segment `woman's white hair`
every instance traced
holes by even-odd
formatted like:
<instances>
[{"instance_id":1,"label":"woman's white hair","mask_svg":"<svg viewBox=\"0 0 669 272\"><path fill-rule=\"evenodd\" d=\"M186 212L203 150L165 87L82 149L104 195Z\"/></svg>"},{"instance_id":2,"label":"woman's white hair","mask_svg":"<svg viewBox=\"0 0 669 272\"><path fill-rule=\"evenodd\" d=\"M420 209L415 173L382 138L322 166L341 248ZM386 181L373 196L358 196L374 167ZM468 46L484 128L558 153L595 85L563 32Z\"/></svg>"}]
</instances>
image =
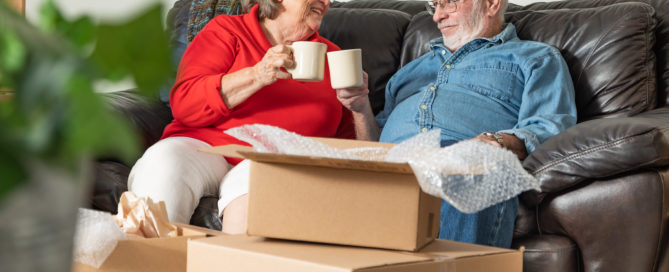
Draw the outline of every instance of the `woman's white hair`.
<instances>
[{"instance_id":1,"label":"woman's white hair","mask_svg":"<svg viewBox=\"0 0 669 272\"><path fill-rule=\"evenodd\" d=\"M259 19L263 19L266 18L270 19L274 19L278 16L281 6L281 1L273 0L241 0L241 5L244 12L248 12L255 4L259 4Z\"/></svg>"}]
</instances>

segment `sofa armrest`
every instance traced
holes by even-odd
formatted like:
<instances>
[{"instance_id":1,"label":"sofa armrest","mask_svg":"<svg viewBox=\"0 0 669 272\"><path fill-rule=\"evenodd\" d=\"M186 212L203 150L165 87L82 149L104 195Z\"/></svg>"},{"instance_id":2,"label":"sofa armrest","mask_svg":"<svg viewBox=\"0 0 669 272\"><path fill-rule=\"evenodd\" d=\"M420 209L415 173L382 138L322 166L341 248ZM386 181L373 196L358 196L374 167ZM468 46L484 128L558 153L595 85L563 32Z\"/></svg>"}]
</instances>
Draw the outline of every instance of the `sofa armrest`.
<instances>
[{"instance_id":1,"label":"sofa armrest","mask_svg":"<svg viewBox=\"0 0 669 272\"><path fill-rule=\"evenodd\" d=\"M143 148L147 148L160 139L165 126L171 122L173 118L169 107L157 99L148 99L137 94L136 90L126 90L117 92L103 93L104 101L111 107L112 111L121 115L131 122L143 141Z\"/></svg>"},{"instance_id":2,"label":"sofa armrest","mask_svg":"<svg viewBox=\"0 0 669 272\"><path fill-rule=\"evenodd\" d=\"M523 200L530 206L536 205L542 201L546 194L561 191L591 179L600 179L613 176L640 168L665 166L669 164L669 108L660 108L631 117L603 119L598 119L580 123L549 139L528 156L523 163L524 167L539 180L542 192L531 191L523 194Z\"/></svg>"}]
</instances>

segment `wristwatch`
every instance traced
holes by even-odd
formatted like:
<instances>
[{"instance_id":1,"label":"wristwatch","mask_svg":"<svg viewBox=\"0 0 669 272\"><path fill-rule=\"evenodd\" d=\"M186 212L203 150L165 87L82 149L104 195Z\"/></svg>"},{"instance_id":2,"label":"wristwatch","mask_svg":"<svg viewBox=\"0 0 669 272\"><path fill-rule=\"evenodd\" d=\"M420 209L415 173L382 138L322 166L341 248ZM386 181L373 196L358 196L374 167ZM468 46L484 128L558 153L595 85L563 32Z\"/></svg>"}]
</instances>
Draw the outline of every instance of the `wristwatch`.
<instances>
[{"instance_id":1,"label":"wristwatch","mask_svg":"<svg viewBox=\"0 0 669 272\"><path fill-rule=\"evenodd\" d=\"M487 137L494 138L498 143L501 147L504 147L503 135L500 133L484 132L484 135Z\"/></svg>"}]
</instances>

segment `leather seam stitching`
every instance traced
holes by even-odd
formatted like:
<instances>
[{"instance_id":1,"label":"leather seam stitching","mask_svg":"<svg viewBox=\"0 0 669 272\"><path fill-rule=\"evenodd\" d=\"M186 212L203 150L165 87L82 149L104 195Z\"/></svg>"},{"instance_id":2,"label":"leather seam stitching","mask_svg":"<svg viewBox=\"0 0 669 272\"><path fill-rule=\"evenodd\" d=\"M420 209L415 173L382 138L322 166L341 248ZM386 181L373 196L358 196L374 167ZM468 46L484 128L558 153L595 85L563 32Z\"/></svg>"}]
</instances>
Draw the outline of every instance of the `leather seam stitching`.
<instances>
[{"instance_id":1,"label":"leather seam stitching","mask_svg":"<svg viewBox=\"0 0 669 272\"><path fill-rule=\"evenodd\" d=\"M584 150L580 150L575 153L557 160L550 163L546 164L537 170L532 172L535 176L558 164L571 160L575 158L582 157L586 154L590 154L610 147L612 146L619 145L623 143L631 141L632 138L645 136L646 133L635 135L627 136L616 140L612 142L606 143L602 145L596 146L592 148ZM654 128L650 131L655 130Z\"/></svg>"}]
</instances>

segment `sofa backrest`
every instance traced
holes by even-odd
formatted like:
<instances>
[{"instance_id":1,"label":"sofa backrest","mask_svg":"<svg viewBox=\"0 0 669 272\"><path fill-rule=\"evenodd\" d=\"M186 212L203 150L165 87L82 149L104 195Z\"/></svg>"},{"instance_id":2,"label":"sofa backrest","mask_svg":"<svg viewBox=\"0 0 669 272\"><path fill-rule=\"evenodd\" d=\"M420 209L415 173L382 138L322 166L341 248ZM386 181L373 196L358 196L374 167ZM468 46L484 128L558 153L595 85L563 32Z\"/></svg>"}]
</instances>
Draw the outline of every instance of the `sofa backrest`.
<instances>
[{"instance_id":1,"label":"sofa backrest","mask_svg":"<svg viewBox=\"0 0 669 272\"><path fill-rule=\"evenodd\" d=\"M663 0L573 0L571 1L563 1L531 4L523 7L510 7L509 11L513 11L519 9L540 11L538 10L567 9L576 9L605 6L616 3L639 2L649 4L655 11L656 25L655 34L656 40L654 50L656 57L657 92L656 107L663 107L669 104L669 6L669 1Z\"/></svg>"},{"instance_id":2,"label":"sofa backrest","mask_svg":"<svg viewBox=\"0 0 669 272\"><path fill-rule=\"evenodd\" d=\"M657 93L655 58L653 47L655 43L655 25L654 9L645 3L621 3L602 7L594 8L530 10L515 6L506 13L506 21L515 24L520 39L540 41L552 45L560 50L568 65L575 87L579 122L597 118L629 116L655 108ZM441 35L429 14L423 13L415 15L406 32L401 63L403 65L428 51L427 42Z\"/></svg>"},{"instance_id":3,"label":"sofa backrest","mask_svg":"<svg viewBox=\"0 0 669 272\"><path fill-rule=\"evenodd\" d=\"M573 0L567 1L532 4L524 7L511 4L505 18L516 25L520 38L545 42L560 49L568 64L576 87L579 121L608 117L629 116L661 106L665 106L669 101L667 95L669 82L669 5L665 0ZM424 1L374 0L359 0L347 2L333 2L321 25L320 34L343 48L363 48L363 67L370 77L370 96L374 112L378 113L383 107L385 85L395 71L410 61L427 52L427 41L440 35L435 24L426 10ZM182 30L173 31L173 45L178 45L182 54L185 47L184 27L187 23L187 11L192 0L179 0L170 14L179 17L167 23Z\"/></svg>"}]
</instances>

